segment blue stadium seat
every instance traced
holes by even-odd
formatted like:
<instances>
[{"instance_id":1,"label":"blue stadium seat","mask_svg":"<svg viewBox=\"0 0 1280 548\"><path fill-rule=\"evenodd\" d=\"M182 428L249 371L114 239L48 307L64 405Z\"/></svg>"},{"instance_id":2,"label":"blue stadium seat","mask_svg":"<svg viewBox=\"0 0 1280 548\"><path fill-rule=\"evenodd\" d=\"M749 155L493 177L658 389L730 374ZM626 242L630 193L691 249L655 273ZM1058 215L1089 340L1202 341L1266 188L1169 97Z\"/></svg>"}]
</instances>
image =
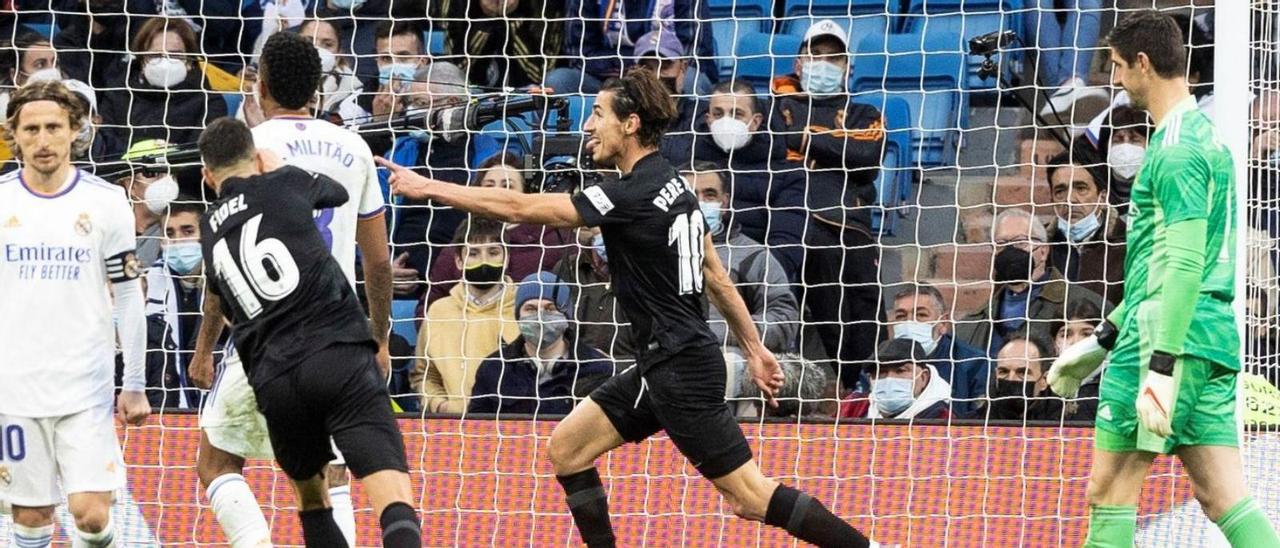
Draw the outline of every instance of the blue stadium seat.
<instances>
[{"instance_id":1,"label":"blue stadium seat","mask_svg":"<svg viewBox=\"0 0 1280 548\"><path fill-rule=\"evenodd\" d=\"M424 41L427 45L429 55L436 56L445 55L445 40L446 36L444 31L424 31Z\"/></svg>"},{"instance_id":2,"label":"blue stadium seat","mask_svg":"<svg viewBox=\"0 0 1280 548\"><path fill-rule=\"evenodd\" d=\"M392 315L392 332L405 338L408 343L411 347L416 347L416 339L418 331L415 324L416 320L416 311L417 301L410 299L397 299L392 301L391 317Z\"/></svg>"},{"instance_id":3,"label":"blue stadium seat","mask_svg":"<svg viewBox=\"0 0 1280 548\"><path fill-rule=\"evenodd\" d=\"M896 7L883 0L786 0L784 6L784 17L781 28L783 33L801 37L814 22L824 19L832 19L849 33L850 47L855 46L865 37L871 35L883 35L899 31L900 24Z\"/></svg>"},{"instance_id":4,"label":"blue stadium seat","mask_svg":"<svg viewBox=\"0 0 1280 548\"><path fill-rule=\"evenodd\" d=\"M34 23L29 22L21 24L21 26L26 28L51 40L57 32L57 28L51 23Z\"/></svg>"},{"instance_id":5,"label":"blue stadium seat","mask_svg":"<svg viewBox=\"0 0 1280 548\"><path fill-rule=\"evenodd\" d=\"M1014 30L1020 32L1024 6L1022 0L911 0L904 18L903 32L924 34L928 38L935 33L955 33L955 41L944 46L943 50L967 55L969 38L1000 30ZM984 81L977 76L978 68L983 60L982 56L967 56L968 87L972 90L996 89L998 82L996 78L990 78ZM1006 61L1017 61L1022 58L1018 50L1011 50L1006 57ZM1014 68L1014 63L1005 63L1003 67L1008 75Z\"/></svg>"},{"instance_id":6,"label":"blue stadium seat","mask_svg":"<svg viewBox=\"0 0 1280 548\"><path fill-rule=\"evenodd\" d=\"M859 44L853 65L850 90L855 92L884 91L887 95L901 97L909 105L912 133L910 152L911 165L933 166L954 164L956 148L959 144L960 132L967 122L967 106L963 86L966 74L964 56L957 53L947 53L944 45L954 43L956 35L948 33L931 33L928 38L918 34L899 34L880 37L870 35Z\"/></svg>"},{"instance_id":7,"label":"blue stadium seat","mask_svg":"<svg viewBox=\"0 0 1280 548\"><path fill-rule=\"evenodd\" d=\"M880 111L885 122L885 148L881 171L876 181L879 208L873 209L872 228L884 235L891 235L895 233L901 205L910 201L913 188L912 167L908 153L911 147L911 121L910 106L904 98L876 91L854 94L853 102L874 106Z\"/></svg>"},{"instance_id":8,"label":"blue stadium seat","mask_svg":"<svg viewBox=\"0 0 1280 548\"><path fill-rule=\"evenodd\" d=\"M227 116L234 117L237 112L240 105L243 100L243 94L232 92L227 93L222 93L222 96L227 106Z\"/></svg>"},{"instance_id":9,"label":"blue stadium seat","mask_svg":"<svg viewBox=\"0 0 1280 548\"><path fill-rule=\"evenodd\" d=\"M753 84L758 91L767 91L772 77L790 73L801 42L800 37L780 34L751 33L741 37L735 50L736 63L728 76L744 80Z\"/></svg>"},{"instance_id":10,"label":"blue stadium seat","mask_svg":"<svg viewBox=\"0 0 1280 548\"><path fill-rule=\"evenodd\" d=\"M566 96L569 103L570 132L577 132L581 131L582 126L590 115L596 99L596 95L587 95L574 94ZM553 111L548 113L547 118L549 129L553 130L558 118L557 112Z\"/></svg>"},{"instance_id":11,"label":"blue stadium seat","mask_svg":"<svg viewBox=\"0 0 1280 548\"><path fill-rule=\"evenodd\" d=\"M707 0L707 12L717 55L716 63L722 76L730 76L733 70L734 60L732 53L740 37L748 33L762 32L769 33L772 29L772 0Z\"/></svg>"}]
</instances>

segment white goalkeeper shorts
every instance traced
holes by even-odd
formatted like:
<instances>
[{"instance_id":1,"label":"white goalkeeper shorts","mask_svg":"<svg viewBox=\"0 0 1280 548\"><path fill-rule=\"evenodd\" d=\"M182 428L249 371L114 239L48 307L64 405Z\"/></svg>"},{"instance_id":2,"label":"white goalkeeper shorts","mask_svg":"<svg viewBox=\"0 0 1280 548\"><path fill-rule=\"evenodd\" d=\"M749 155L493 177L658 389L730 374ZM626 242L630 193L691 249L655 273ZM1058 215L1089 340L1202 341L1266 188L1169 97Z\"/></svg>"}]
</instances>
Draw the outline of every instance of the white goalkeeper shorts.
<instances>
[{"instance_id":1,"label":"white goalkeeper shorts","mask_svg":"<svg viewBox=\"0 0 1280 548\"><path fill-rule=\"evenodd\" d=\"M60 417L32 418L0 414L0 499L11 505L30 507L54 506L63 501L63 494L94 492L114 492L124 487L126 479L125 467L116 433L112 407L107 404Z\"/></svg>"},{"instance_id":2,"label":"white goalkeeper shorts","mask_svg":"<svg viewBox=\"0 0 1280 548\"><path fill-rule=\"evenodd\" d=\"M229 348L226 359L201 412L199 424L213 446L241 458L273 460L274 455L265 418L257 407L256 398L248 381L242 363L234 349ZM346 463L335 445L331 447L336 457L332 464L341 465Z\"/></svg>"}]
</instances>

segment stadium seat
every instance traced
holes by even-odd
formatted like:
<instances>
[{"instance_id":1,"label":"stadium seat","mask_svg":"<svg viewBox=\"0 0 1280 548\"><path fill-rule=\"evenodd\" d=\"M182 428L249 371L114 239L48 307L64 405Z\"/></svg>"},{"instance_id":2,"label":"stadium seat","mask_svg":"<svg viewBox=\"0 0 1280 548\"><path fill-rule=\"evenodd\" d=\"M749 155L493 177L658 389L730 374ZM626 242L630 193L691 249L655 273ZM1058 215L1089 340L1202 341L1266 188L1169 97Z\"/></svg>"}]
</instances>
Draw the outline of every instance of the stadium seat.
<instances>
[{"instance_id":1,"label":"stadium seat","mask_svg":"<svg viewBox=\"0 0 1280 548\"><path fill-rule=\"evenodd\" d=\"M53 36L57 33L57 29L55 25L51 23L37 23L25 22L21 26L46 38L52 40Z\"/></svg>"},{"instance_id":2,"label":"stadium seat","mask_svg":"<svg viewBox=\"0 0 1280 548\"><path fill-rule=\"evenodd\" d=\"M896 6L882 0L785 0L782 33L801 37L814 22L824 19L832 19L849 33L850 47L855 46L865 37L871 35L883 35L898 32L900 25Z\"/></svg>"},{"instance_id":3,"label":"stadium seat","mask_svg":"<svg viewBox=\"0 0 1280 548\"><path fill-rule=\"evenodd\" d=\"M737 61L729 75L752 83L758 91L767 91L771 80L776 75L789 74L792 70L792 64L800 47L801 37L781 34L749 33L741 37L735 50Z\"/></svg>"},{"instance_id":4,"label":"stadium seat","mask_svg":"<svg viewBox=\"0 0 1280 548\"><path fill-rule=\"evenodd\" d=\"M896 227L901 205L909 202L913 188L912 170L908 152L911 146L911 121L910 106L904 98L875 91L856 94L852 100L857 103L868 104L880 110L885 123L885 148L881 171L876 181L879 208L873 210L873 230L878 230L883 235L894 235Z\"/></svg>"},{"instance_id":5,"label":"stadium seat","mask_svg":"<svg viewBox=\"0 0 1280 548\"><path fill-rule=\"evenodd\" d=\"M967 105L964 92L965 75L964 56L946 51L946 44L954 43L956 36L950 33L930 33L929 37L917 34L902 34L866 37L858 46L851 77L851 92L884 91L886 95L901 97L909 105L912 133L909 155L912 165L927 166L953 165L961 131L967 121Z\"/></svg>"},{"instance_id":6,"label":"stadium seat","mask_svg":"<svg viewBox=\"0 0 1280 548\"><path fill-rule=\"evenodd\" d=\"M573 94L566 96L569 102L569 112L570 126L569 131L573 132L577 132L581 131L582 126L590 115L596 99L596 95L587 95ZM547 116L548 128L553 131L555 125L558 120L558 113L555 111L550 111Z\"/></svg>"},{"instance_id":7,"label":"stadium seat","mask_svg":"<svg viewBox=\"0 0 1280 548\"><path fill-rule=\"evenodd\" d=\"M417 301L410 299L399 299L393 300L391 313L392 317L392 332L401 336L408 342L411 347L416 347L416 337L418 332L416 326L416 311Z\"/></svg>"},{"instance_id":8,"label":"stadium seat","mask_svg":"<svg viewBox=\"0 0 1280 548\"><path fill-rule=\"evenodd\" d=\"M227 116L234 117L236 114L243 99L243 94L239 93L223 93L222 95L227 107Z\"/></svg>"},{"instance_id":9,"label":"stadium seat","mask_svg":"<svg viewBox=\"0 0 1280 548\"><path fill-rule=\"evenodd\" d=\"M945 46L945 50L967 55L968 90L996 89L998 82L996 78L990 78L984 81L977 76L978 69L984 58L980 56L968 56L968 41L973 37L1000 30L1010 30L1021 31L1022 12L1024 8L1022 0L911 0L904 16L903 32L924 34L927 38L936 33L955 33L955 40ZM1015 61L1022 59L1017 49L1008 54L1007 61ZM1014 63L1005 63L1006 74L1014 69Z\"/></svg>"},{"instance_id":10,"label":"stadium seat","mask_svg":"<svg viewBox=\"0 0 1280 548\"><path fill-rule=\"evenodd\" d=\"M707 9L717 57L716 63L722 76L732 76L734 61L732 54L739 38L745 34L759 32L768 33L772 31L772 0L707 0Z\"/></svg>"},{"instance_id":11,"label":"stadium seat","mask_svg":"<svg viewBox=\"0 0 1280 548\"><path fill-rule=\"evenodd\" d=\"M446 36L444 31L426 31L424 39L428 47L428 55L437 56L445 55L445 40Z\"/></svg>"}]
</instances>

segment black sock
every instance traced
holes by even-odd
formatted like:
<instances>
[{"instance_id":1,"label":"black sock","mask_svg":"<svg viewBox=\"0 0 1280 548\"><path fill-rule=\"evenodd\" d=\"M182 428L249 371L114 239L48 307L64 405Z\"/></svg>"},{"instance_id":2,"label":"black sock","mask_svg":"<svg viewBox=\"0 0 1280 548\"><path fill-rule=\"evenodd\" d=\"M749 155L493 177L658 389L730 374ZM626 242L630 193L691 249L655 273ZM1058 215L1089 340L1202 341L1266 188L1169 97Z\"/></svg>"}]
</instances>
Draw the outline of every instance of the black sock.
<instances>
[{"instance_id":1,"label":"black sock","mask_svg":"<svg viewBox=\"0 0 1280 548\"><path fill-rule=\"evenodd\" d=\"M417 548L422 547L420 524L417 513L410 505L402 502L389 504L383 511L380 518L382 533L382 546L390 548L412 547Z\"/></svg>"},{"instance_id":2,"label":"black sock","mask_svg":"<svg viewBox=\"0 0 1280 548\"><path fill-rule=\"evenodd\" d=\"M309 548L344 548L348 546L345 537L333 518L332 507L299 512L303 530L305 545Z\"/></svg>"},{"instance_id":3,"label":"black sock","mask_svg":"<svg viewBox=\"0 0 1280 548\"><path fill-rule=\"evenodd\" d=\"M869 540L853 527L833 514L821 503L804 493L784 485L779 485L773 494L768 504L765 520L766 524L785 529L790 534L804 541L823 548L847 547L864 548L869 546Z\"/></svg>"},{"instance_id":4,"label":"black sock","mask_svg":"<svg viewBox=\"0 0 1280 548\"><path fill-rule=\"evenodd\" d=\"M608 511L607 496L597 471L594 467L583 471L565 476L556 476L566 494L567 502L576 525L584 542L590 547L614 547L616 540L612 530Z\"/></svg>"}]
</instances>

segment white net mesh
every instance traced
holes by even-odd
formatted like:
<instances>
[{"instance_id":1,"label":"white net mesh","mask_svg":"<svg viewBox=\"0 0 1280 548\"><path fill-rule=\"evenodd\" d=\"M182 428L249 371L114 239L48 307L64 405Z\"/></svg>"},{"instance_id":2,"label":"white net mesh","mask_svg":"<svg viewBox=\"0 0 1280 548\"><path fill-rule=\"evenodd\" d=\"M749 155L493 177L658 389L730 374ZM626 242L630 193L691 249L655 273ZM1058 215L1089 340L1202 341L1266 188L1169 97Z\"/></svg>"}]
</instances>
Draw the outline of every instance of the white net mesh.
<instances>
[{"instance_id":1,"label":"white net mesh","mask_svg":"<svg viewBox=\"0 0 1280 548\"><path fill-rule=\"evenodd\" d=\"M1212 109L1215 31L1245 33L1243 22L1215 23L1213 3L1187 0L664 0L644 2L494 0L281 2L8 0L0 3L0 35L11 40L0 61L4 105L17 85L45 78L76 80L94 112L93 130L75 150L84 167L128 188L139 220L140 254L149 264L149 392L160 418L121 433L130 480L114 511L126 545L213 545L225 542L195 473L201 392L187 375L199 312L197 279L166 246L182 235L183 206L211 202L190 151L206 123L228 114L254 123L269 115L253 92L258 55L268 34L286 28L314 39L325 73L314 107L318 116L357 131L377 154L449 183L508 186L530 192L570 192L617 173L595 168L579 154L585 124L604 82L637 62L652 63L677 99L678 115L659 149L719 215L714 240L768 346L783 357L788 380L778 411L764 411L724 319L712 310L712 330L726 342L727 396L765 473L803 489L880 542L914 545L1074 545L1084 540L1097 383L1089 383L1077 401L1023 397L1059 349L1084 335L1121 298L1128 182L1152 128L1144 113L1120 105L1111 86L1105 35L1126 12L1155 7L1180 16L1191 51L1190 75L1203 108ZM486 225L440 205L390 196L383 178L394 284L391 382L428 545L565 545L579 541L545 454L555 421L593 388L634 363L636 352L596 231ZM1276 10L1264 3L1253 9L1248 56L1253 103L1247 192L1246 285L1246 418L1268 418L1273 426L1248 432L1243 451L1253 493L1272 517L1280 514L1280 494L1265 481L1278 467L1277 318L1275 150L1280 148ZM622 545L778 545L790 540L779 530L739 520L661 433L599 460ZM1200 511L1180 466L1162 457L1153 469L1140 506L1140 545L1199 546L1225 542ZM581 347L531 361L517 339L521 279L544 270L561 278L568 295L539 293L567 312ZM281 545L302 544L289 482L268 462L250 461L246 474ZM930 356L929 365L898 374L876 365L895 361L881 342L914 339ZM899 374L915 381L905 412L871 399L872 378ZM361 545L377 539L377 520L358 485L354 495ZM500 264L504 278L491 288L460 282L471 265ZM177 181L176 200L154 182L166 173ZM60 510L58 542L70 537L72 520ZM10 539L9 518L0 517L0 545Z\"/></svg>"}]
</instances>

